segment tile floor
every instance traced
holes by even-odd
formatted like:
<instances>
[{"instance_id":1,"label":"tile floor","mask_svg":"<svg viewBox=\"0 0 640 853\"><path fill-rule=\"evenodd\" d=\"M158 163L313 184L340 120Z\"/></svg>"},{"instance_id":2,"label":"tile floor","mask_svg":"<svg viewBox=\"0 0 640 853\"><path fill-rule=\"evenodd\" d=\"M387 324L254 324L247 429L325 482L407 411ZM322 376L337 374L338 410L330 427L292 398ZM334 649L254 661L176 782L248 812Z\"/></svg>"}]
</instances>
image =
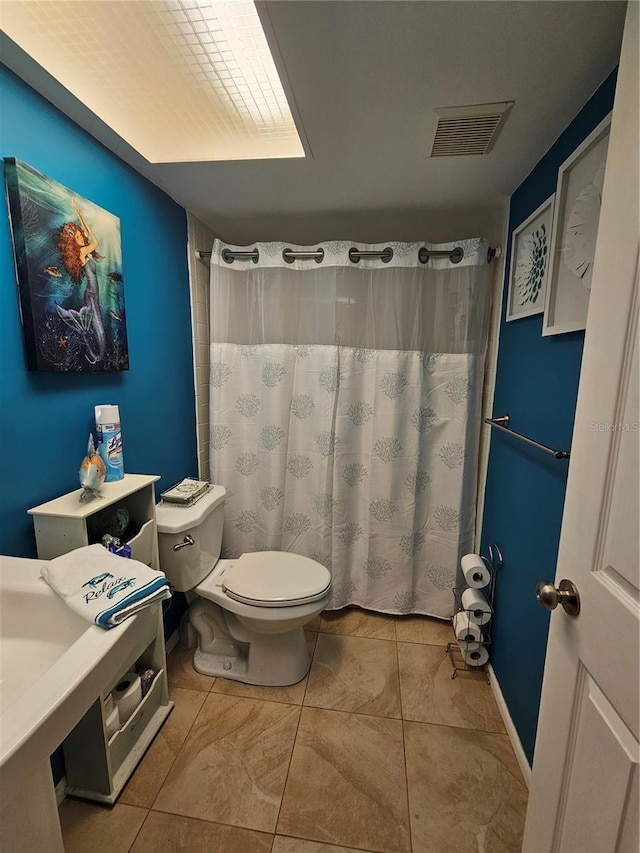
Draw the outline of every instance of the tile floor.
<instances>
[{"instance_id":1,"label":"tile floor","mask_svg":"<svg viewBox=\"0 0 640 853\"><path fill-rule=\"evenodd\" d=\"M448 624L424 617L393 617L352 609L323 614L308 626L307 638L313 665L302 683L284 688L256 687L197 674L191 664L192 654L179 645L168 658L169 685L175 708L112 809L69 798L59 809L67 853L353 853L517 853L520 849L528 794L489 686L483 678L462 675L453 680L444 648L451 635Z\"/></svg>"}]
</instances>

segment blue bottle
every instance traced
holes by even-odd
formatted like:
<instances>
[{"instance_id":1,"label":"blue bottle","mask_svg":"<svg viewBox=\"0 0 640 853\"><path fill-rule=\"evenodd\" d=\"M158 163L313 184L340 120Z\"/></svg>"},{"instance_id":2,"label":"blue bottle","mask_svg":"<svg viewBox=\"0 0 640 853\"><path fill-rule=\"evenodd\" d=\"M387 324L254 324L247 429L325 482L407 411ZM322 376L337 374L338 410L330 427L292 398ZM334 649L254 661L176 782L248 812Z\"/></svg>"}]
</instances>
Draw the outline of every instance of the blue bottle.
<instances>
[{"instance_id":1,"label":"blue bottle","mask_svg":"<svg viewBox=\"0 0 640 853\"><path fill-rule=\"evenodd\" d=\"M122 437L119 410L117 405L110 404L95 406L95 419L98 438L98 451L104 462L106 470L105 482L114 482L124 478L123 452Z\"/></svg>"}]
</instances>

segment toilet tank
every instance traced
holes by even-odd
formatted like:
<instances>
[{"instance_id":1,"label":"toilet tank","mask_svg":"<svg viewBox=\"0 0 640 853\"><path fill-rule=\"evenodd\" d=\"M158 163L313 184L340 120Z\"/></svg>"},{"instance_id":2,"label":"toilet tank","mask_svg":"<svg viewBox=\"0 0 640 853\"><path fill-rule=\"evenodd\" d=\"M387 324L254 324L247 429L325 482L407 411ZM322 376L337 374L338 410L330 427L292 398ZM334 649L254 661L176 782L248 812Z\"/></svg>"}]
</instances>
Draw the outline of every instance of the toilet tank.
<instances>
[{"instance_id":1,"label":"toilet tank","mask_svg":"<svg viewBox=\"0 0 640 853\"><path fill-rule=\"evenodd\" d=\"M192 589L210 573L220 557L226 491L223 486L213 485L208 492L189 507L162 501L156 507L160 567L176 590L185 592Z\"/></svg>"}]
</instances>

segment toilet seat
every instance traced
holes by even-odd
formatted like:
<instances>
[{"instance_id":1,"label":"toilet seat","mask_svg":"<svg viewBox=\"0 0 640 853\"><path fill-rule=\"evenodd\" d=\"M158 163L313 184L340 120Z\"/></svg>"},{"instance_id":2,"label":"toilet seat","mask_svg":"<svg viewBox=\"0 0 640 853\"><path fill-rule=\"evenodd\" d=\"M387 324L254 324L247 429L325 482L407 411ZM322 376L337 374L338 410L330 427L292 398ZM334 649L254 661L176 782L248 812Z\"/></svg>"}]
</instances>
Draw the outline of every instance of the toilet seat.
<instances>
[{"instance_id":1,"label":"toilet seat","mask_svg":"<svg viewBox=\"0 0 640 853\"><path fill-rule=\"evenodd\" d=\"M307 557L286 552L265 552L246 553L231 563L225 571L221 579L222 588L226 595L235 600L247 604L262 607L286 607L311 603L325 596L331 584L331 575L325 566Z\"/></svg>"}]
</instances>

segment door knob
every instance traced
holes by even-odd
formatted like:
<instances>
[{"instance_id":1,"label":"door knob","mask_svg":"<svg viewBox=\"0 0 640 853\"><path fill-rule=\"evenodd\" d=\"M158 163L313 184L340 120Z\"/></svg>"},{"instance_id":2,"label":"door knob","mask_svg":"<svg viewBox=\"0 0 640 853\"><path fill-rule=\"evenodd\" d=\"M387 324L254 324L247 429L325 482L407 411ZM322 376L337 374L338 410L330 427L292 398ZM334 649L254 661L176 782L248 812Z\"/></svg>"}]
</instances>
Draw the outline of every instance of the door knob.
<instances>
[{"instance_id":1,"label":"door knob","mask_svg":"<svg viewBox=\"0 0 640 853\"><path fill-rule=\"evenodd\" d=\"M580 611L580 598L576 587L573 582L567 579L561 579L558 589L550 581L542 581L537 584L536 591L536 597L539 604L544 608L549 611L553 610L560 604L569 616L577 616Z\"/></svg>"}]
</instances>

